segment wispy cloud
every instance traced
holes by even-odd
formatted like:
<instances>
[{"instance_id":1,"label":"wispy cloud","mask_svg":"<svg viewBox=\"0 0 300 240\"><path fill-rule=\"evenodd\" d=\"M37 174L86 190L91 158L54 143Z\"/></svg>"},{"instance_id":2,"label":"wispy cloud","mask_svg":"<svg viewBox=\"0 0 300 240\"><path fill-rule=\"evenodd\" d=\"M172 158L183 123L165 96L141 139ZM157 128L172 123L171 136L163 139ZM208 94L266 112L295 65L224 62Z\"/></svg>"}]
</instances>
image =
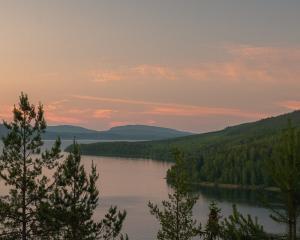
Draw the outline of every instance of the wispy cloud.
<instances>
[{"instance_id":1,"label":"wispy cloud","mask_svg":"<svg viewBox=\"0 0 300 240\"><path fill-rule=\"evenodd\" d=\"M69 100L67 99L60 99L62 100L58 100L56 101L50 102L44 105L44 109L47 111L52 111L56 110L61 109L63 108L65 103L69 102Z\"/></svg>"},{"instance_id":2,"label":"wispy cloud","mask_svg":"<svg viewBox=\"0 0 300 240\"><path fill-rule=\"evenodd\" d=\"M176 106L176 105L172 107L160 107L154 108L146 113L153 115L174 116L180 116L184 117L188 116L192 117L203 116L208 116L212 115L219 116L217 115L226 116L230 116L246 118L253 119L260 119L266 117L267 115L263 113L243 111L239 109L227 108L205 107L187 106L181 107L183 106Z\"/></svg>"},{"instance_id":3,"label":"wispy cloud","mask_svg":"<svg viewBox=\"0 0 300 240\"><path fill-rule=\"evenodd\" d=\"M119 67L115 69L98 69L90 71L89 75L91 76L93 82L100 83L104 83L114 81L127 80L131 80L156 79L163 79L172 80L176 79L177 75L176 71L170 67L158 65L141 64L135 66Z\"/></svg>"},{"instance_id":4,"label":"wispy cloud","mask_svg":"<svg viewBox=\"0 0 300 240\"><path fill-rule=\"evenodd\" d=\"M127 104L144 105L150 105L161 104L159 103L146 101L140 100L125 99L119 98L112 98L100 97L84 95L73 95L71 96L77 99L93 101L106 102L114 103Z\"/></svg>"},{"instance_id":5,"label":"wispy cloud","mask_svg":"<svg viewBox=\"0 0 300 240\"><path fill-rule=\"evenodd\" d=\"M110 109L98 109L94 111L92 116L95 118L102 119L112 118L111 117L111 116L114 111Z\"/></svg>"},{"instance_id":6,"label":"wispy cloud","mask_svg":"<svg viewBox=\"0 0 300 240\"><path fill-rule=\"evenodd\" d=\"M46 120L52 122L52 123L69 124L78 124L84 122L78 117L73 117L61 115L58 114L53 112L46 112L45 116Z\"/></svg>"},{"instance_id":7,"label":"wispy cloud","mask_svg":"<svg viewBox=\"0 0 300 240\"><path fill-rule=\"evenodd\" d=\"M110 69L101 69L93 71L93 81L102 83L112 81L139 81L144 80L149 81L157 79L159 80L206 81L211 81L211 80L236 82L237 81L244 82L246 81L262 83L267 82L293 82L298 81L300 73L300 69L296 63L300 61L300 48L283 48L250 46L246 45L230 45L223 48L226 59L213 61L204 61L199 63L195 63L191 66L176 66L141 64L134 66L124 66L120 68Z\"/></svg>"},{"instance_id":8,"label":"wispy cloud","mask_svg":"<svg viewBox=\"0 0 300 240\"><path fill-rule=\"evenodd\" d=\"M139 105L145 106L146 111L141 111L140 114L154 115L175 116L201 116L214 115L233 116L254 119L258 119L268 116L265 114L257 112L245 111L238 109L233 108L215 107L208 107L191 105L172 103L167 103L147 101L126 99L114 98L106 98L90 96L84 96L76 95L75 98L90 101L107 102L120 104Z\"/></svg>"}]
</instances>

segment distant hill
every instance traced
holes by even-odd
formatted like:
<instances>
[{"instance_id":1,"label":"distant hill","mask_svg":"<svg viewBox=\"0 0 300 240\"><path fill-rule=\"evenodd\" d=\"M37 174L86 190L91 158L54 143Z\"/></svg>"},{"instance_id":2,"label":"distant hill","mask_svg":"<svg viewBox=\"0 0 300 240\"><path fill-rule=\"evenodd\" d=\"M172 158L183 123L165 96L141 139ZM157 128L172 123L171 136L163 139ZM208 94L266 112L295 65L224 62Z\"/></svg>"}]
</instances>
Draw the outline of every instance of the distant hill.
<instances>
[{"instance_id":1,"label":"distant hill","mask_svg":"<svg viewBox=\"0 0 300 240\"><path fill-rule=\"evenodd\" d=\"M265 165L271 154L280 134L287 126L288 119L292 120L293 126L300 128L300 111L296 111L291 113L265 119L258 121L225 128L224 130L219 131L176 138L172 139L144 142L122 142L104 143L82 144L81 147L82 154L105 156L129 157L134 158L149 158L158 160L169 161L173 161L172 149L177 148L181 149L185 154L187 161L187 167L195 179L203 181L215 182L233 184L254 185L263 184L271 184L270 180L265 171Z\"/></svg>"},{"instance_id":2,"label":"distant hill","mask_svg":"<svg viewBox=\"0 0 300 240\"><path fill-rule=\"evenodd\" d=\"M152 140L165 139L183 136L191 135L193 133L179 131L172 129L160 127L143 125L130 125L124 126L114 127L109 130L105 131L99 131L88 129L81 127L69 125L60 125L56 126L48 126L46 132L43 136L43 139L50 140L56 139L58 137L68 140L76 137L76 139L104 140ZM0 136L3 136L6 132L6 130L2 124L0 124Z\"/></svg>"},{"instance_id":3,"label":"distant hill","mask_svg":"<svg viewBox=\"0 0 300 240\"><path fill-rule=\"evenodd\" d=\"M56 126L48 126L47 129L48 132L55 132L62 133L60 132L67 133L82 133L80 134L89 133L97 133L97 131L81 127L77 126L67 125L60 125Z\"/></svg>"},{"instance_id":4,"label":"distant hill","mask_svg":"<svg viewBox=\"0 0 300 240\"><path fill-rule=\"evenodd\" d=\"M143 139L147 140L166 139L185 136L192 135L192 133L188 132L184 132L168 128L158 127L154 126L140 125L129 125L125 126L120 126L112 128L104 133L107 135L115 136L117 140L118 139L132 139L143 140Z\"/></svg>"}]
</instances>

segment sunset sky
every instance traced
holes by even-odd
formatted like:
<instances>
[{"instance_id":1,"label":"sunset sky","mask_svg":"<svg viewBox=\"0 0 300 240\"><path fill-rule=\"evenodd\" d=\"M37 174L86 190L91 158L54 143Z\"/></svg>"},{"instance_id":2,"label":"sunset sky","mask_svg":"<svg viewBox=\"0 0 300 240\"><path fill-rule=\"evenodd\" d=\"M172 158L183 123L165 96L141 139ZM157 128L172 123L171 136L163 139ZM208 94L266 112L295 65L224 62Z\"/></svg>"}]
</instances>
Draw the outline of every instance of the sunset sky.
<instances>
[{"instance_id":1,"label":"sunset sky","mask_svg":"<svg viewBox=\"0 0 300 240\"><path fill-rule=\"evenodd\" d=\"M18 96L22 90L28 94L33 103L41 101L45 107L47 120L49 125L70 124L101 130L120 125L131 124L142 124L162 126L197 132L205 132L244 122L252 121L287 112L300 108L300 0L117 0L5 0L0 2L0 119L10 119L12 106L18 101Z\"/></svg>"}]
</instances>

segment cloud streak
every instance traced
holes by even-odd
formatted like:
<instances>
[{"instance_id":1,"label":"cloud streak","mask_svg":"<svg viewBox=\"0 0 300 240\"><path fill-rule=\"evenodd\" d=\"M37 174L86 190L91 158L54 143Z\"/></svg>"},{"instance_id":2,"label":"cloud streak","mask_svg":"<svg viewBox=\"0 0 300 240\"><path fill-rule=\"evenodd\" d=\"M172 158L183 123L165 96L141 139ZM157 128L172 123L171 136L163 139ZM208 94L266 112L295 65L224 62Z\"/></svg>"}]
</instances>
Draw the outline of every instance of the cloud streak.
<instances>
[{"instance_id":1,"label":"cloud streak","mask_svg":"<svg viewBox=\"0 0 300 240\"><path fill-rule=\"evenodd\" d=\"M138 100L125 99L115 98L107 98L90 96L74 95L73 97L78 99L91 101L106 102L119 104L134 105L139 105L147 107L145 111L139 112L142 114L152 115L173 116L205 116L212 115L233 116L254 119L258 119L266 117L267 115L262 113L256 112L245 111L238 109L233 108L215 107L207 107L191 105L172 103L167 103L157 102Z\"/></svg>"},{"instance_id":2,"label":"cloud streak","mask_svg":"<svg viewBox=\"0 0 300 240\"><path fill-rule=\"evenodd\" d=\"M110 109L98 109L94 111L92 116L95 118L100 119L107 119L111 118L111 116L114 111Z\"/></svg>"},{"instance_id":3,"label":"cloud streak","mask_svg":"<svg viewBox=\"0 0 300 240\"><path fill-rule=\"evenodd\" d=\"M160 65L142 64L134 66L106 70L102 69L93 71L93 82L103 83L113 81L150 81L157 80L210 81L214 80L226 82L244 82L246 81L262 83L272 83L293 82L298 81L300 74L300 69L296 63L300 61L300 47L290 48L261 47L242 45L232 45L224 47L224 55L227 55L227 58L220 61L206 61L199 63L195 63L191 66L179 66L175 67Z\"/></svg>"}]
</instances>

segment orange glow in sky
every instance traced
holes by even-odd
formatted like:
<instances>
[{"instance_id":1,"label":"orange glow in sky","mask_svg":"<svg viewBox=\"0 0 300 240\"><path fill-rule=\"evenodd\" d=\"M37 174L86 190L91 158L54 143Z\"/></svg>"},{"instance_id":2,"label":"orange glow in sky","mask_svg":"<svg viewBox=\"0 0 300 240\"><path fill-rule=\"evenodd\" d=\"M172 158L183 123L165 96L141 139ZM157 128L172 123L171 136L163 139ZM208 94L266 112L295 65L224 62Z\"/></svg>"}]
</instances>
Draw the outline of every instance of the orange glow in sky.
<instances>
[{"instance_id":1,"label":"orange glow in sky","mask_svg":"<svg viewBox=\"0 0 300 240\"><path fill-rule=\"evenodd\" d=\"M49 1L27 0L26 4L22 1L7 1L1 4L0 15L0 119L9 119L13 104L17 102L21 91L26 92L34 103L41 101L45 107L48 124L72 124L100 130L126 124L146 124L162 126L198 132L220 129L229 125L256 120L269 116L280 114L300 108L300 33L298 24L300 20L300 1L246 1L242 3L238 0L216 1L142 0L138 2L132 0L124 1Z\"/></svg>"}]
</instances>

